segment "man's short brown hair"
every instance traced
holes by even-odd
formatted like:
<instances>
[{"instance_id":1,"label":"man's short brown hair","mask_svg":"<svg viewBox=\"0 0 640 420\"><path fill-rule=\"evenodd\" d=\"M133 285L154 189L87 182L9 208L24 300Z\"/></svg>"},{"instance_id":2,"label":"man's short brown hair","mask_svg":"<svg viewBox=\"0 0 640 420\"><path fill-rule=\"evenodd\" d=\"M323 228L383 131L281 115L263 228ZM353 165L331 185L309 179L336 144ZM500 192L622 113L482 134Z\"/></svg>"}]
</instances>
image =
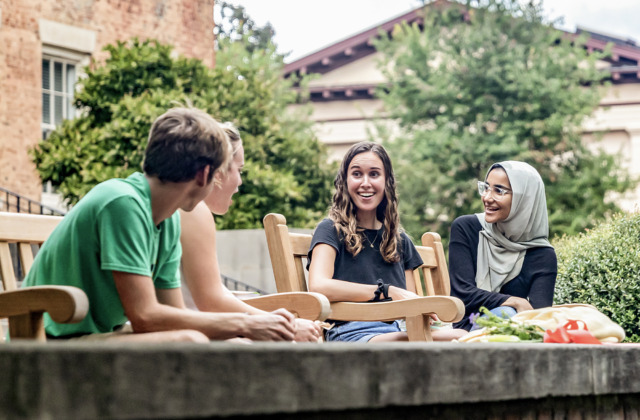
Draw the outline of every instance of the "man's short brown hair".
<instances>
[{"instance_id":1,"label":"man's short brown hair","mask_svg":"<svg viewBox=\"0 0 640 420\"><path fill-rule=\"evenodd\" d=\"M157 177L161 182L185 182L194 179L198 171L207 166L211 166L210 178L218 168L227 166L232 158L231 146L225 131L215 119L200 109L179 107L171 109L156 119L151 128L143 165L144 172L148 175Z\"/></svg>"}]
</instances>

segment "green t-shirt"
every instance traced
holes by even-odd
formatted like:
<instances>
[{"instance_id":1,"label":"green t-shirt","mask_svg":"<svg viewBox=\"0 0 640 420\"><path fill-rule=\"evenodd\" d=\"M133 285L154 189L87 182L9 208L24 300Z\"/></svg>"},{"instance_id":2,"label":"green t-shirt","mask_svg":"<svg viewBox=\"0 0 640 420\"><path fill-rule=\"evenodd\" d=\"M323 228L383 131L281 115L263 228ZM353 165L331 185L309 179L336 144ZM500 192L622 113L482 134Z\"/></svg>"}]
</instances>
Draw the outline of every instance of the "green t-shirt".
<instances>
[{"instance_id":1,"label":"green t-shirt","mask_svg":"<svg viewBox=\"0 0 640 420\"><path fill-rule=\"evenodd\" d=\"M136 173L125 179L112 179L97 185L66 215L47 240L36 256L34 263L25 280L24 287L38 285L67 285L79 287L87 294L89 302L89 312L84 320L77 324L58 324L45 314L45 328L48 334L55 336L110 332L127 321L113 278L112 270L152 277L156 289L180 288L179 265L181 256L179 212L175 213L157 226L153 224L149 184L143 174Z\"/></svg>"}]
</instances>

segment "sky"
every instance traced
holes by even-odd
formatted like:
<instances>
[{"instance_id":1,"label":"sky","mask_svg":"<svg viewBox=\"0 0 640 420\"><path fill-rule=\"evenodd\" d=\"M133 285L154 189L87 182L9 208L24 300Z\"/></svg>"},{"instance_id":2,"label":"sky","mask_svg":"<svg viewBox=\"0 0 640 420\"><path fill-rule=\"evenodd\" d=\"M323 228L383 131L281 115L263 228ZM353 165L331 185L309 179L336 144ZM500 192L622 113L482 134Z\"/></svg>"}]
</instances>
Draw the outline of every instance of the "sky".
<instances>
[{"instance_id":1,"label":"sky","mask_svg":"<svg viewBox=\"0 0 640 420\"><path fill-rule=\"evenodd\" d=\"M405 13L421 5L421 1L413 0L226 0L231 3L244 6L250 17L260 26L269 21L276 31L275 40L280 53L290 53L284 61L291 62L348 37ZM631 38L640 45L640 0L547 0L543 2L545 14L550 18L564 17L563 29L573 32L578 26L623 38Z\"/></svg>"}]
</instances>

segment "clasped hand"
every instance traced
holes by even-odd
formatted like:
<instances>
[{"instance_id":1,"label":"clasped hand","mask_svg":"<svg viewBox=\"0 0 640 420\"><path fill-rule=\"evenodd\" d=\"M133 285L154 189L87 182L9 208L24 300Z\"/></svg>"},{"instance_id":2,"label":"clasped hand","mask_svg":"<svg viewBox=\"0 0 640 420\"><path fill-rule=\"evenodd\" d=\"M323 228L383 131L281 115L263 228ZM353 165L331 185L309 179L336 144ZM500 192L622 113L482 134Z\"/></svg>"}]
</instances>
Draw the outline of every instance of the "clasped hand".
<instances>
[{"instance_id":1,"label":"clasped hand","mask_svg":"<svg viewBox=\"0 0 640 420\"><path fill-rule=\"evenodd\" d=\"M247 322L247 338L259 341L285 341L316 342L321 337L321 330L319 326L311 321L303 319L298 319L287 310L281 308L267 314L253 315L249 316Z\"/></svg>"}]
</instances>

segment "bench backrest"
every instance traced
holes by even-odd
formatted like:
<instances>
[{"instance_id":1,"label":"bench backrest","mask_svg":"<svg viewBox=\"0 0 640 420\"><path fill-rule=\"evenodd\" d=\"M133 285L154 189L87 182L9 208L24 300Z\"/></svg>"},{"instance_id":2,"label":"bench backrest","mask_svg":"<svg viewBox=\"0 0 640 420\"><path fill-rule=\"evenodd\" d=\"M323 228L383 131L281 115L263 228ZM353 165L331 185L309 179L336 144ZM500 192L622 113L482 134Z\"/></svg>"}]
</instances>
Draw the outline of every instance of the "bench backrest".
<instances>
[{"instance_id":1,"label":"bench backrest","mask_svg":"<svg viewBox=\"0 0 640 420\"><path fill-rule=\"evenodd\" d=\"M421 240L422 246L415 246L422 258L424 264L414 273L414 277L420 272L423 278L424 291L423 291L419 280L416 276L416 288L420 296L450 296L450 279L448 271L446 259L440 235L434 232L427 232L422 235Z\"/></svg>"},{"instance_id":2,"label":"bench backrest","mask_svg":"<svg viewBox=\"0 0 640 420\"><path fill-rule=\"evenodd\" d=\"M9 318L10 333L12 338L24 338L45 341L45 335L42 319L43 312L49 312L56 321L65 322L78 322L86 315L88 304L85 294L74 288L56 286L33 288L29 290L18 290L18 280L22 280L33 264L34 258L40 247L63 218L58 216L38 215L19 213L0 212L0 310L3 317ZM4 341L4 332L0 323L0 341Z\"/></svg>"},{"instance_id":3,"label":"bench backrest","mask_svg":"<svg viewBox=\"0 0 640 420\"><path fill-rule=\"evenodd\" d=\"M59 216L38 215L17 213L0 212L0 266L1 286L0 291L11 291L17 289L17 281L16 268L20 267L23 277L28 272L33 263L34 257L39 247L49 236L54 229L63 218Z\"/></svg>"},{"instance_id":4,"label":"bench backrest","mask_svg":"<svg viewBox=\"0 0 640 420\"><path fill-rule=\"evenodd\" d=\"M285 218L282 214L270 213L263 219L268 247L278 292L308 291L305 269L307 255L311 242L312 235L289 232ZM450 290L448 270L440 237L437 233L428 232L423 235L422 240L423 245L416 247L423 260L423 265L414 271L414 279L418 295L422 296L449 295Z\"/></svg>"}]
</instances>

